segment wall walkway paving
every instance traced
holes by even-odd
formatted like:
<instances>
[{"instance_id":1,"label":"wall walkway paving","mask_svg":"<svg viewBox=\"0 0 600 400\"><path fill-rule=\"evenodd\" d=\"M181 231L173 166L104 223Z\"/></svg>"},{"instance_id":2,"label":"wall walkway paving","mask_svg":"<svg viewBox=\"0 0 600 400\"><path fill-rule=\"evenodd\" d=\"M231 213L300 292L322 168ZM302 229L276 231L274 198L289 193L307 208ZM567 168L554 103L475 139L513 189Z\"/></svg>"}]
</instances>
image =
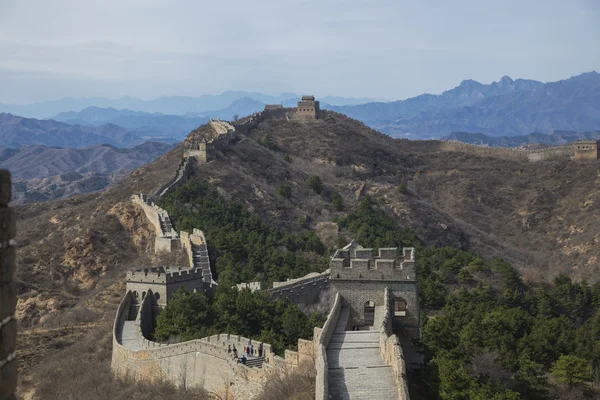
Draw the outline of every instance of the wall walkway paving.
<instances>
[{"instance_id":1,"label":"wall walkway paving","mask_svg":"<svg viewBox=\"0 0 600 400\"><path fill-rule=\"evenodd\" d=\"M379 347L379 332L374 330L356 331L346 331L350 310L346 308L342 308L337 326L327 347L329 395L331 400L340 400L369 399L373 400L398 399L398 391L392 367L386 365L380 356ZM383 310L376 310L376 318L384 314Z\"/></svg>"}]
</instances>

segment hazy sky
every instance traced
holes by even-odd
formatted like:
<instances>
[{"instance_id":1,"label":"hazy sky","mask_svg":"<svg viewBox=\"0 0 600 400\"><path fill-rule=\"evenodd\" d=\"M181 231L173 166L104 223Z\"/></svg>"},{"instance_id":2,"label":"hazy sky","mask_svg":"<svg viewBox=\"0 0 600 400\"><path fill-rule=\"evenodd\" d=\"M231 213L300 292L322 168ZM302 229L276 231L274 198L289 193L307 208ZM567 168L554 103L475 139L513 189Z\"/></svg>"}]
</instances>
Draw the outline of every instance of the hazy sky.
<instances>
[{"instance_id":1,"label":"hazy sky","mask_svg":"<svg viewBox=\"0 0 600 400\"><path fill-rule=\"evenodd\" d=\"M330 95L402 99L426 92L439 93L457 85L464 78L488 83L504 75L548 81L563 79L583 72L600 69L600 0L317 0L218 0L0 0L0 103L22 103L66 97L119 97L125 95L144 98L172 95L217 94L226 90L244 90L275 94L282 92L313 93L318 96Z\"/></svg>"}]
</instances>

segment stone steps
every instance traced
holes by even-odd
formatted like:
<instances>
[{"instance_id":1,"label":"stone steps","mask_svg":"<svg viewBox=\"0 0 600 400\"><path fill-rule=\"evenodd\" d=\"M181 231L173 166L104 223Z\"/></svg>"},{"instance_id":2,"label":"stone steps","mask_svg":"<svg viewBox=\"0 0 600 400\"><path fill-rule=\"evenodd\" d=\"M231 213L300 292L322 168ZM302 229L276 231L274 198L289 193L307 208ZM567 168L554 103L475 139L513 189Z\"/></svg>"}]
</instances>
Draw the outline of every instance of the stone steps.
<instances>
[{"instance_id":1,"label":"stone steps","mask_svg":"<svg viewBox=\"0 0 600 400\"><path fill-rule=\"evenodd\" d=\"M398 399L398 390L392 368L384 363L379 352L379 332L375 330L355 331L346 331L350 313L348 308L342 308L337 324L326 350L328 365L328 385L330 399L339 400L371 399L376 400ZM375 320L381 320L381 312L375 309Z\"/></svg>"}]
</instances>

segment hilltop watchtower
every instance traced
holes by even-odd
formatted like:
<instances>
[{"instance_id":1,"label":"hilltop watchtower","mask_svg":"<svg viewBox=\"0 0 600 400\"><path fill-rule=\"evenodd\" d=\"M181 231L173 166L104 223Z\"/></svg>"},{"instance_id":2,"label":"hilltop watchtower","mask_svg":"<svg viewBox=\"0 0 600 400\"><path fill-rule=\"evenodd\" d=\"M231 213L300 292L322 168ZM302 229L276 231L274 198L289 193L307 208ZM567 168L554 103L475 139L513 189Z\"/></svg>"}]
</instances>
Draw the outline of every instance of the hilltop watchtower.
<instances>
[{"instance_id":1,"label":"hilltop watchtower","mask_svg":"<svg viewBox=\"0 0 600 400\"><path fill-rule=\"evenodd\" d=\"M295 116L298 119L317 119L317 116L320 109L319 101L315 101L315 97L312 95L304 95L298 103L298 104Z\"/></svg>"},{"instance_id":2,"label":"hilltop watchtower","mask_svg":"<svg viewBox=\"0 0 600 400\"><path fill-rule=\"evenodd\" d=\"M598 151L598 141L594 140L581 140L573 142L573 151L575 160L598 160L599 156Z\"/></svg>"},{"instance_id":3,"label":"hilltop watchtower","mask_svg":"<svg viewBox=\"0 0 600 400\"><path fill-rule=\"evenodd\" d=\"M339 292L343 300L343 307L349 307L351 323L359 325L373 325L375 308L384 305L384 293L386 286L393 300L393 315L395 322L400 322L402 326L418 328L420 324L417 285L417 276L415 262L415 248L380 248L377 255L373 254L373 248L364 248L357 243L353 241L342 249L338 249L330 261L331 293L330 298L334 300L335 294Z\"/></svg>"},{"instance_id":4,"label":"hilltop watchtower","mask_svg":"<svg viewBox=\"0 0 600 400\"><path fill-rule=\"evenodd\" d=\"M133 296L133 300L141 302L149 292L153 293L156 302L160 307L164 307L171 298L176 290L182 287L191 292L204 292L210 285L203 280L203 268L164 267L145 268L127 272L126 283L126 292L132 291Z\"/></svg>"}]
</instances>

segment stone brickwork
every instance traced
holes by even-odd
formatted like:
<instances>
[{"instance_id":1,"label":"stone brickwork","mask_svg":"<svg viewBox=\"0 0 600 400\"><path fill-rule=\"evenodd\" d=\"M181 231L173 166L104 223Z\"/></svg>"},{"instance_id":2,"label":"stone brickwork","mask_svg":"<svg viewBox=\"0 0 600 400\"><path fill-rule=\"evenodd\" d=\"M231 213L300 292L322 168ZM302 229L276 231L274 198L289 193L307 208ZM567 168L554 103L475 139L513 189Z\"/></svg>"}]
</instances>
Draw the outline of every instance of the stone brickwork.
<instances>
[{"instance_id":1,"label":"stone brickwork","mask_svg":"<svg viewBox=\"0 0 600 400\"><path fill-rule=\"evenodd\" d=\"M222 398L239 399L253 399L261 393L265 383L272 375L295 367L304 361L313 362L314 353L310 341L299 340L297 352L286 352L285 359L274 355L271 345L263 343L264 353L264 360L255 366L241 365L228 352L228 346L235 347L240 350L249 343L254 344L255 353L260 343L244 337L225 334L215 335L201 339L174 344L163 344L152 341L151 334L153 314L156 307L154 294L150 291L142 302L140 312L132 311L139 306L132 292L128 292L118 308L113 328L113 351L111 364L113 372L119 377L142 381L168 380L178 386L187 388L200 387Z\"/></svg>"},{"instance_id":2,"label":"stone brickwork","mask_svg":"<svg viewBox=\"0 0 600 400\"><path fill-rule=\"evenodd\" d=\"M303 304L307 305L316 303L322 294L329 292L330 284L330 275L329 270L322 273L311 273L303 277L281 282L273 282L273 288L268 291L274 300L285 297L297 304Z\"/></svg>"},{"instance_id":3,"label":"stone brickwork","mask_svg":"<svg viewBox=\"0 0 600 400\"><path fill-rule=\"evenodd\" d=\"M317 119L320 108L319 101L315 101L315 97L311 95L304 95L299 102L294 116L295 119L305 119L309 120L313 119Z\"/></svg>"},{"instance_id":4,"label":"stone brickwork","mask_svg":"<svg viewBox=\"0 0 600 400\"><path fill-rule=\"evenodd\" d=\"M315 342L315 364L316 374L315 389L316 393L315 400L325 400L329 399L329 395L328 390L329 386L328 381L328 372L327 347L335 329L340 315L342 300L339 293L333 297L333 303L325 323L320 331L315 330L314 340Z\"/></svg>"},{"instance_id":5,"label":"stone brickwork","mask_svg":"<svg viewBox=\"0 0 600 400\"><path fill-rule=\"evenodd\" d=\"M385 364L391 366L394 374L394 378L397 386L399 400L409 400L407 376L406 375L406 365L402 348L397 336L393 332L393 294L385 287L384 294L384 305L385 315L379 327L380 336L379 345L380 354Z\"/></svg>"},{"instance_id":6,"label":"stone brickwork","mask_svg":"<svg viewBox=\"0 0 600 400\"><path fill-rule=\"evenodd\" d=\"M405 301L406 313L405 323L419 327L419 309L417 295L417 279L414 248L403 248L401 254L397 248L380 248L376 257L372 249L364 248L353 241L348 245L336 251L330 262L331 286L331 294L340 293L343 299L343 306L350 309L351 323L361 325L366 323L364 313L365 305L370 302L375 307L384 305L383 291L387 286L396 297Z\"/></svg>"},{"instance_id":7,"label":"stone brickwork","mask_svg":"<svg viewBox=\"0 0 600 400\"><path fill-rule=\"evenodd\" d=\"M12 280L16 268L15 259L15 246L16 224L12 210L8 207L11 197L11 186L10 173L5 170L0 170L0 400L14 399L17 381L16 340L17 322L15 317L16 297L16 289Z\"/></svg>"},{"instance_id":8,"label":"stone brickwork","mask_svg":"<svg viewBox=\"0 0 600 400\"><path fill-rule=\"evenodd\" d=\"M595 161L598 160L598 141L594 140L588 141L581 140L583 141L577 141L573 144L574 154L574 159L582 161L585 160Z\"/></svg>"},{"instance_id":9,"label":"stone brickwork","mask_svg":"<svg viewBox=\"0 0 600 400\"><path fill-rule=\"evenodd\" d=\"M182 287L191 292L204 292L210 287L209 283L205 284L203 277L203 272L201 268L164 267L160 267L141 269L127 272L126 281L126 290L132 292L135 299L142 301L149 292L152 291L159 306L166 306L168 300L172 298L174 292Z\"/></svg>"}]
</instances>

